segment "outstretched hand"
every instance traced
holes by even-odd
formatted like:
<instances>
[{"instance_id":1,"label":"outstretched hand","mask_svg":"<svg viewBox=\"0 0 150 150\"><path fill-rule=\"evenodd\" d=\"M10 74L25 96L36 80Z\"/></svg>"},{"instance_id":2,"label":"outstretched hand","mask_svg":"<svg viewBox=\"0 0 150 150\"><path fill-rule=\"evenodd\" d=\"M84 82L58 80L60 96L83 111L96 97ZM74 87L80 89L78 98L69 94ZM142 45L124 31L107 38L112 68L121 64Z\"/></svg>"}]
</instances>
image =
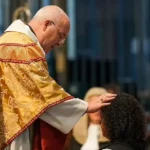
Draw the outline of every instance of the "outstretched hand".
<instances>
[{"instance_id":1,"label":"outstretched hand","mask_svg":"<svg viewBox=\"0 0 150 150\"><path fill-rule=\"evenodd\" d=\"M95 99L94 101L88 103L88 108L86 112L87 113L93 113L99 110L100 110L100 108L110 105L112 100L114 100L117 95L118 94L114 94L107 93L103 94Z\"/></svg>"}]
</instances>

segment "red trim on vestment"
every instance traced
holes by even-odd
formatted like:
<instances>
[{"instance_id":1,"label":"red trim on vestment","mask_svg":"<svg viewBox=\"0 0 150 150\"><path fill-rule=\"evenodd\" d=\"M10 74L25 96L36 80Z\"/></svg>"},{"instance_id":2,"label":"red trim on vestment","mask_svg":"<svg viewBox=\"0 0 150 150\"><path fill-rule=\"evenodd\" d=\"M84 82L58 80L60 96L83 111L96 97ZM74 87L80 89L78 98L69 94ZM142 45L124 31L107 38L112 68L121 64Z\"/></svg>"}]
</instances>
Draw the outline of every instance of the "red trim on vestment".
<instances>
[{"instance_id":1,"label":"red trim on vestment","mask_svg":"<svg viewBox=\"0 0 150 150\"><path fill-rule=\"evenodd\" d=\"M3 62L19 63L24 64L29 64L33 62L42 61L40 60L45 61L46 61L46 58L40 57L37 58L28 60L29 61L25 60L20 60L8 59L4 59L0 58L0 61ZM38 44L34 43L26 44L10 43L1 43L0 46L10 46L25 47L35 46Z\"/></svg>"},{"instance_id":2,"label":"red trim on vestment","mask_svg":"<svg viewBox=\"0 0 150 150\"><path fill-rule=\"evenodd\" d=\"M25 47L36 46L38 44L34 43L25 44L11 43L1 43L0 46L12 46L21 47Z\"/></svg>"},{"instance_id":3,"label":"red trim on vestment","mask_svg":"<svg viewBox=\"0 0 150 150\"><path fill-rule=\"evenodd\" d=\"M6 59L1 59L0 57L0 61L3 62L17 63L24 64L29 64L33 62L37 62L43 60L41 61L46 61L46 59L42 57L39 57L39 58L28 60L30 61L20 60Z\"/></svg>"}]
</instances>

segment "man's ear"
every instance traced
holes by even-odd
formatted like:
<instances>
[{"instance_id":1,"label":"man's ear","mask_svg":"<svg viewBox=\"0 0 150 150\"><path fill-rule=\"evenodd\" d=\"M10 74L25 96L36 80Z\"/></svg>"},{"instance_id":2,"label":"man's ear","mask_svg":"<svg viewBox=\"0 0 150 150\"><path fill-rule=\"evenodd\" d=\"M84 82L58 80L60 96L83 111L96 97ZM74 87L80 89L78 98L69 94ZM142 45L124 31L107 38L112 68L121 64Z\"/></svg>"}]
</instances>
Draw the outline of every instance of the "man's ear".
<instances>
[{"instance_id":1,"label":"man's ear","mask_svg":"<svg viewBox=\"0 0 150 150\"><path fill-rule=\"evenodd\" d=\"M50 24L51 23L50 20L46 20L44 23L44 27L43 30L46 31L46 30Z\"/></svg>"}]
</instances>

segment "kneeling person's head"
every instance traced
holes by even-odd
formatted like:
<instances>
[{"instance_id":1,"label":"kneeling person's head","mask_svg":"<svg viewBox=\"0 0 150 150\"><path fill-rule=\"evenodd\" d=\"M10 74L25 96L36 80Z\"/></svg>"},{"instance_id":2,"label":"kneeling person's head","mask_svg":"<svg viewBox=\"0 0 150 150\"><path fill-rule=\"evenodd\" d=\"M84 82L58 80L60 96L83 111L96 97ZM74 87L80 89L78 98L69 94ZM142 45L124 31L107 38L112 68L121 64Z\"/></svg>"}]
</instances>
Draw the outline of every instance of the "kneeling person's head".
<instances>
[{"instance_id":1,"label":"kneeling person's head","mask_svg":"<svg viewBox=\"0 0 150 150\"><path fill-rule=\"evenodd\" d=\"M104 107L102 108L100 112L101 118L101 125L103 133L104 137L105 136L112 141L116 141L119 140L123 141L130 140L137 140L137 141L146 139L145 138L145 116L144 111L142 107L138 101L132 96L128 94L124 93L122 93L117 96L110 106Z\"/></svg>"}]
</instances>

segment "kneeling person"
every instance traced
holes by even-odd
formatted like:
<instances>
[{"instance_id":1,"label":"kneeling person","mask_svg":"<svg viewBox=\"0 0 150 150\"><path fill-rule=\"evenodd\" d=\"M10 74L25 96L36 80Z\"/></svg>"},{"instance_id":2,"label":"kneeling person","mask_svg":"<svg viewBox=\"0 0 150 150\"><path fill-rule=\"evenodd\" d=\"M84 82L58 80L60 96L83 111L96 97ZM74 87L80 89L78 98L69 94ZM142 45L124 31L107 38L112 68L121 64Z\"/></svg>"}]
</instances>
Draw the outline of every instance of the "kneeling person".
<instances>
[{"instance_id":1,"label":"kneeling person","mask_svg":"<svg viewBox=\"0 0 150 150\"><path fill-rule=\"evenodd\" d=\"M117 96L110 106L105 107L100 110L101 122L101 126L103 134L106 137L112 142L100 150L146 150L146 144L145 140L146 136L145 119L145 116L144 111L142 107L138 101L132 96L128 94L124 93L122 93Z\"/></svg>"}]
</instances>

